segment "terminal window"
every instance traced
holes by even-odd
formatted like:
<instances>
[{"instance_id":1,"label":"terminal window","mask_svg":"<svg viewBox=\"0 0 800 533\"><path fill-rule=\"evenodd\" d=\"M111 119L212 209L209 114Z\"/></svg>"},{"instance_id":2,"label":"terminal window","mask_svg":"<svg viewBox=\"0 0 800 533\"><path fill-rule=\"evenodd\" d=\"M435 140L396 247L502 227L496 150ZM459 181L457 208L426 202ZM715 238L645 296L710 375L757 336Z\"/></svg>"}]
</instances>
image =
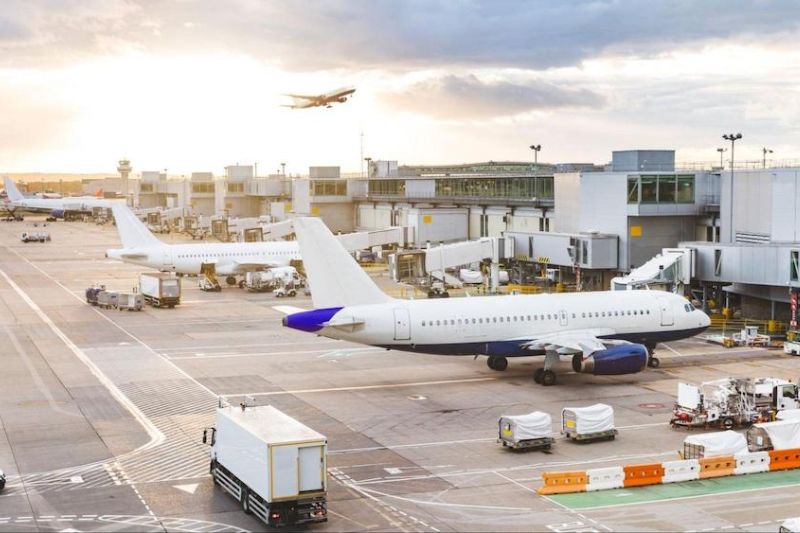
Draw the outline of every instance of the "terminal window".
<instances>
[{"instance_id":1,"label":"terminal window","mask_svg":"<svg viewBox=\"0 0 800 533\"><path fill-rule=\"evenodd\" d=\"M312 196L347 196L347 184L346 180L336 179L332 179L330 180L312 180L311 187L311 192Z\"/></svg>"},{"instance_id":2,"label":"terminal window","mask_svg":"<svg viewBox=\"0 0 800 533\"><path fill-rule=\"evenodd\" d=\"M686 203L695 203L695 177L691 175L629 175L627 187L627 203L632 204L650 204L659 203L663 204Z\"/></svg>"},{"instance_id":3,"label":"terminal window","mask_svg":"<svg viewBox=\"0 0 800 533\"><path fill-rule=\"evenodd\" d=\"M214 193L215 191L214 182L208 182L206 183L192 183L192 193Z\"/></svg>"},{"instance_id":4,"label":"terminal window","mask_svg":"<svg viewBox=\"0 0 800 533\"><path fill-rule=\"evenodd\" d=\"M244 192L244 183L228 183L227 186L227 191L231 193L240 193Z\"/></svg>"}]
</instances>

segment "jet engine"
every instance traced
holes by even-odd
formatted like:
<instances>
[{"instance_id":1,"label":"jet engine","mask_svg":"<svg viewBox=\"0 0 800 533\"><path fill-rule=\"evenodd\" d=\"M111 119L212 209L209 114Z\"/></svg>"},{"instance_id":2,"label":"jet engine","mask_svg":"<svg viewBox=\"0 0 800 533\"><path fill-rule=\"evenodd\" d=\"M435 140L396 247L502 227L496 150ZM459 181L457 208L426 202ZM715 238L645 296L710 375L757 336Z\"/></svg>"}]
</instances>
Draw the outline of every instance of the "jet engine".
<instances>
[{"instance_id":1,"label":"jet engine","mask_svg":"<svg viewBox=\"0 0 800 533\"><path fill-rule=\"evenodd\" d=\"M638 344L624 344L595 352L585 359L581 353L573 355L572 366L575 372L587 373L595 375L620 375L640 372L646 366L648 358L648 351L645 346Z\"/></svg>"}]
</instances>

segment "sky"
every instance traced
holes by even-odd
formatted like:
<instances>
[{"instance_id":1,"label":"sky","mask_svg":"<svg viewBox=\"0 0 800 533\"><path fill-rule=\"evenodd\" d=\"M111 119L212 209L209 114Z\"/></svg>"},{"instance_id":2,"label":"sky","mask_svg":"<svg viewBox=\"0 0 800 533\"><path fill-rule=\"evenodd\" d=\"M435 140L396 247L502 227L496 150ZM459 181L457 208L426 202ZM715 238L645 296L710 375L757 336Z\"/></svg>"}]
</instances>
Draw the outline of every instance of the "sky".
<instances>
[{"instance_id":1,"label":"sky","mask_svg":"<svg viewBox=\"0 0 800 533\"><path fill-rule=\"evenodd\" d=\"M114 172L118 158L130 158L135 171L166 169L171 176L203 170L221 174L225 165L258 163L259 175L277 171L283 161L289 173L305 173L310 165L340 165L345 172L361 171L362 156L410 163L449 163L494 160L532 160L531 144L541 144L540 161L605 163L614 149L655 148L676 149L679 161L718 161L722 133L741 132L744 138L736 144L736 160L760 160L763 146L773 149L772 160L800 159L800 3L795 1L739 0L607 0L585 1L352 0L278 1L242 0L1 0L0 5L0 172ZM316 94L351 84L358 89L351 100L328 109L288 110L286 93Z\"/></svg>"}]
</instances>

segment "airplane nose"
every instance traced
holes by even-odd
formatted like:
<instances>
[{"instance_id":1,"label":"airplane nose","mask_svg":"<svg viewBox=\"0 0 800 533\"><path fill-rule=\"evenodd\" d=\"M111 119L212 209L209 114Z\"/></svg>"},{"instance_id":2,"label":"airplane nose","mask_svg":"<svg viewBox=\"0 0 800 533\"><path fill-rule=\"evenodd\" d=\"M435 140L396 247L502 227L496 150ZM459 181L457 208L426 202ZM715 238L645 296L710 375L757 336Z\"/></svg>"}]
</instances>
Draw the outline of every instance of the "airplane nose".
<instances>
[{"instance_id":1,"label":"airplane nose","mask_svg":"<svg viewBox=\"0 0 800 533\"><path fill-rule=\"evenodd\" d=\"M697 311L702 314L702 318L701 323L702 323L702 327L707 328L711 325L711 322L710 318L707 314L702 311Z\"/></svg>"}]
</instances>

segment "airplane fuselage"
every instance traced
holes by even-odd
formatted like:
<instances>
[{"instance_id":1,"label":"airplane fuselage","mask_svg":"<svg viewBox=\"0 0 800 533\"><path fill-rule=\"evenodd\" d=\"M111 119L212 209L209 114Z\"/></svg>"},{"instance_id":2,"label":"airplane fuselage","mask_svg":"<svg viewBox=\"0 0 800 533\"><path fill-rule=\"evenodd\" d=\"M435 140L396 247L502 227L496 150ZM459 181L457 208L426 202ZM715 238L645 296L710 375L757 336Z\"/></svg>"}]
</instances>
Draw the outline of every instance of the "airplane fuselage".
<instances>
[{"instance_id":1,"label":"airplane fuselage","mask_svg":"<svg viewBox=\"0 0 800 533\"><path fill-rule=\"evenodd\" d=\"M286 266L293 260L300 260L299 246L294 241L276 241L272 242L181 244L168 244L108 250L106 256L110 258L159 270L189 275L199 274L203 264L214 264L216 273L222 275L242 274L249 270L256 270L273 266Z\"/></svg>"},{"instance_id":2,"label":"airplane fuselage","mask_svg":"<svg viewBox=\"0 0 800 533\"><path fill-rule=\"evenodd\" d=\"M336 339L399 350L447 355L483 355L512 357L537 355L525 344L539 337L567 332L592 330L597 338L626 341L652 347L657 343L691 337L705 330L709 324L708 317L679 296L658 291L608 291L606 292L479 297L469 298L418 300L393 300L388 303L313 310L284 317L284 325Z\"/></svg>"}]
</instances>

